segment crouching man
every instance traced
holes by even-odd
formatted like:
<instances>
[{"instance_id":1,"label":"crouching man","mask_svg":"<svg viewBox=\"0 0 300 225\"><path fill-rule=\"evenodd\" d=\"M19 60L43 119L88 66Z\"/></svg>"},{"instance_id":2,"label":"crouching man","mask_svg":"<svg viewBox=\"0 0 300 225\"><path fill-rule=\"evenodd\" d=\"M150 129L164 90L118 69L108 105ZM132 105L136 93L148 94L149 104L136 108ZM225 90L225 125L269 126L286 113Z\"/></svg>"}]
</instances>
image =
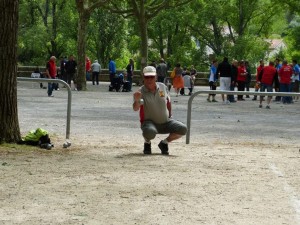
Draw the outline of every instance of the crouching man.
<instances>
[{"instance_id":1,"label":"crouching man","mask_svg":"<svg viewBox=\"0 0 300 225\"><path fill-rule=\"evenodd\" d=\"M144 154L151 154L151 140L155 138L156 134L170 134L167 138L161 141L158 146L160 148L162 155L169 155L168 143L181 137L186 134L187 130L187 126L182 123L173 119L172 120L171 107L171 102L169 92L167 87L164 83L156 82L156 69L152 66L146 66L143 71L143 76L144 84L138 91L133 94L134 99L133 108L134 112L139 110L142 133L145 141L144 144Z\"/></svg>"}]
</instances>

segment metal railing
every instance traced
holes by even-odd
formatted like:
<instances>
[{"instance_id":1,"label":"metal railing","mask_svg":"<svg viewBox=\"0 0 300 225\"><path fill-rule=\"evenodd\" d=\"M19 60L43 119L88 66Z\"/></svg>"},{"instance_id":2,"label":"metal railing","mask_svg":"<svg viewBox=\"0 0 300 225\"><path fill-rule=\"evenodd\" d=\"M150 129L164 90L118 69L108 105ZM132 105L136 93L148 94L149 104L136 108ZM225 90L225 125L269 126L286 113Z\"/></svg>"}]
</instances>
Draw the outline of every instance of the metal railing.
<instances>
[{"instance_id":1,"label":"metal railing","mask_svg":"<svg viewBox=\"0 0 300 225\"><path fill-rule=\"evenodd\" d=\"M218 91L208 90L204 90L202 91L198 91L192 94L189 99L188 102L187 121L187 127L186 140L186 144L189 144L190 142L190 136L191 122L191 118L192 104L193 100L197 95L202 94L217 94L236 95L247 95L266 96L300 96L300 93L288 92L258 92L238 91Z\"/></svg>"},{"instance_id":2,"label":"metal railing","mask_svg":"<svg viewBox=\"0 0 300 225\"><path fill-rule=\"evenodd\" d=\"M72 94L70 86L64 81L59 79L55 79L37 78L33 78L17 77L18 82L19 81L32 82L37 82L44 83L42 82L53 83L59 83L66 87L68 92L67 112L66 131L66 141L63 145L65 148L70 146L71 144L70 140L69 142L70 136L70 128L71 112L71 108Z\"/></svg>"}]
</instances>

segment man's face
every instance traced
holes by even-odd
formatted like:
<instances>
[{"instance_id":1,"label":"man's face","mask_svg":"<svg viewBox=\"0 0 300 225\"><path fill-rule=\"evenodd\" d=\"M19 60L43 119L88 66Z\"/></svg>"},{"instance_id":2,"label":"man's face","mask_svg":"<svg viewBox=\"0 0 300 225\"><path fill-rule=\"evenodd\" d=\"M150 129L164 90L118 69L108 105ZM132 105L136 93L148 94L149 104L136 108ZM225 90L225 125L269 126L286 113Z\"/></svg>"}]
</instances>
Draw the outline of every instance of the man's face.
<instances>
[{"instance_id":1,"label":"man's face","mask_svg":"<svg viewBox=\"0 0 300 225\"><path fill-rule=\"evenodd\" d=\"M156 84L156 76L144 76L144 83L145 87L149 89L149 88L153 88Z\"/></svg>"}]
</instances>

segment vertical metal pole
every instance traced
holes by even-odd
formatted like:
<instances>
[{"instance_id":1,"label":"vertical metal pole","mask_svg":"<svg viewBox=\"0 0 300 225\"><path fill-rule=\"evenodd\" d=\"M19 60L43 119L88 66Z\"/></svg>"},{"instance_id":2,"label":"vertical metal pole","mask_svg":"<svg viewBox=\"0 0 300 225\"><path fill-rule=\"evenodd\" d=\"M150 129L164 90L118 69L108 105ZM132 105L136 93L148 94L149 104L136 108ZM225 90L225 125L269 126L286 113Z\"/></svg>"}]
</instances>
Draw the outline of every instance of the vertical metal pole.
<instances>
[{"instance_id":1,"label":"vertical metal pole","mask_svg":"<svg viewBox=\"0 0 300 225\"><path fill-rule=\"evenodd\" d=\"M18 81L35 82L42 82L53 83L53 82L62 84L63 85L67 88L68 94L67 112L66 130L66 139L68 140L70 137L70 126L71 114L71 110L72 94L70 86L64 81L59 79L54 79L36 78L18 77L17 79Z\"/></svg>"}]
</instances>

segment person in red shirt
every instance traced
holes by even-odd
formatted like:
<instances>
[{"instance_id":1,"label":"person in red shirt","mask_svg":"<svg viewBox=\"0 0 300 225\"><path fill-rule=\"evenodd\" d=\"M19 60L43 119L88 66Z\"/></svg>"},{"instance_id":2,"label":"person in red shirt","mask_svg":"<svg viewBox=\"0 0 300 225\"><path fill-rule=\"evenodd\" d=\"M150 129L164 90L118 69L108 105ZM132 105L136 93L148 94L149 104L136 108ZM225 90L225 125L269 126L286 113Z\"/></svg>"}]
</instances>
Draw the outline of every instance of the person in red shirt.
<instances>
[{"instance_id":1,"label":"person in red shirt","mask_svg":"<svg viewBox=\"0 0 300 225\"><path fill-rule=\"evenodd\" d=\"M278 73L279 73L280 92L291 92L291 78L293 74L293 68L290 66L288 64L286 60L284 60L283 63L282 67L280 68ZM283 96L282 99L283 104L291 104L292 102L292 97L290 96Z\"/></svg>"},{"instance_id":2,"label":"person in red shirt","mask_svg":"<svg viewBox=\"0 0 300 225\"><path fill-rule=\"evenodd\" d=\"M245 65L245 63L242 59L238 68L237 82L238 86L238 91L244 91L245 89L245 85L247 73ZM243 96L244 95L238 95L237 100L240 101L244 101Z\"/></svg>"},{"instance_id":3,"label":"person in red shirt","mask_svg":"<svg viewBox=\"0 0 300 225\"><path fill-rule=\"evenodd\" d=\"M90 80L91 65L91 61L90 61L89 57L86 57L86 79L87 81Z\"/></svg>"},{"instance_id":4,"label":"person in red shirt","mask_svg":"<svg viewBox=\"0 0 300 225\"><path fill-rule=\"evenodd\" d=\"M255 92L258 92L260 88L259 80L258 80L260 72L261 72L264 67L264 61L262 59L258 62L261 64L257 67L256 72L257 70L256 77ZM257 100L257 96L255 95L253 99L252 99L253 101Z\"/></svg>"},{"instance_id":5,"label":"person in red shirt","mask_svg":"<svg viewBox=\"0 0 300 225\"><path fill-rule=\"evenodd\" d=\"M267 91L268 92L273 92L273 82L278 83L278 74L276 69L274 66L274 62L270 61L268 66L264 67L260 72L258 78L258 84L260 84L260 92L265 92L266 89ZM268 96L267 100L267 104L266 108L269 109L270 109L270 104L272 97L273 96ZM259 108L263 108L262 107L263 96L260 96L260 103Z\"/></svg>"},{"instance_id":6,"label":"person in red shirt","mask_svg":"<svg viewBox=\"0 0 300 225\"><path fill-rule=\"evenodd\" d=\"M49 61L47 62L46 67L46 74L47 78L51 79L55 79L57 74L56 63L56 58L55 56L51 56ZM54 83L52 83L48 82L48 92L47 92L49 97L53 97L53 93L52 95L53 89L54 89L56 84Z\"/></svg>"}]
</instances>

